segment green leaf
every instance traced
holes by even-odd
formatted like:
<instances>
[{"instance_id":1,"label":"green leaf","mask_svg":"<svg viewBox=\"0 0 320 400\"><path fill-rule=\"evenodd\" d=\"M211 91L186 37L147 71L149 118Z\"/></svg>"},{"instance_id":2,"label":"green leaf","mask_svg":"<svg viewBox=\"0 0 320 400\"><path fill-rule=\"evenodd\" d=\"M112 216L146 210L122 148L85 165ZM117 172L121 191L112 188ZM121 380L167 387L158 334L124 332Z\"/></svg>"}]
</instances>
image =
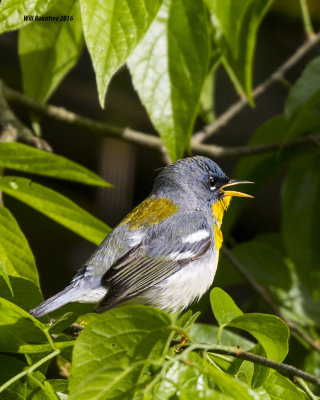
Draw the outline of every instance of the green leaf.
<instances>
[{"instance_id":1,"label":"green leaf","mask_svg":"<svg viewBox=\"0 0 320 400\"><path fill-rule=\"evenodd\" d=\"M223 393L228 396L235 400L255 400L255 396L250 387L241 382L230 375L221 371L221 370L205 361L204 362L207 371L209 375L218 386Z\"/></svg>"},{"instance_id":2,"label":"green leaf","mask_svg":"<svg viewBox=\"0 0 320 400\"><path fill-rule=\"evenodd\" d=\"M16 382L7 389L3 394L2 400L15 400L19 399L23 400L27 399L38 400L57 400L59 399L53 389L49 382L43 374L39 371L35 371L28 375L23 382L19 381Z\"/></svg>"},{"instance_id":3,"label":"green leaf","mask_svg":"<svg viewBox=\"0 0 320 400\"><path fill-rule=\"evenodd\" d=\"M196 323L192 325L190 331L190 335L195 342L209 344L217 344L217 339L219 328L216 326L200 323ZM221 344L228 346L240 346L242 349L247 351L253 347L254 343L248 339L243 337L236 333L227 330L223 330L221 336Z\"/></svg>"},{"instance_id":4,"label":"green leaf","mask_svg":"<svg viewBox=\"0 0 320 400\"><path fill-rule=\"evenodd\" d=\"M43 331L44 329L42 324L36 320L29 314L14 304L0 297L0 313L1 317L0 322L0 351L5 352L23 352L22 347L29 344L33 345L47 343L47 339Z\"/></svg>"},{"instance_id":5,"label":"green leaf","mask_svg":"<svg viewBox=\"0 0 320 400\"><path fill-rule=\"evenodd\" d=\"M233 179L243 179L255 182L250 189L251 194L256 195L260 189L278 173L283 169L288 162L299 152L295 149L282 149L279 146L279 151L274 153L260 154L242 157L238 163L232 175ZM285 134L287 126L287 121L283 114L272 118L260 126L253 134L248 143L249 146L281 142ZM245 207L250 207L251 203L242 199L233 199L230 207L224 218L222 227L224 233L229 233Z\"/></svg>"},{"instance_id":6,"label":"green leaf","mask_svg":"<svg viewBox=\"0 0 320 400\"><path fill-rule=\"evenodd\" d=\"M316 57L311 61L303 71L300 77L295 83L292 87L286 100L285 109L284 113L288 120L292 119L297 111L302 106L307 102L315 95L320 91L320 82L319 78L320 74L320 57Z\"/></svg>"},{"instance_id":7,"label":"green leaf","mask_svg":"<svg viewBox=\"0 0 320 400\"><path fill-rule=\"evenodd\" d=\"M188 147L203 84L206 76L209 59L209 41L206 14L202 1L184 0L165 0L156 18L147 33L130 58L128 63L134 86L137 91L142 102L146 108L152 122L162 139L172 160L180 159Z\"/></svg>"},{"instance_id":8,"label":"green leaf","mask_svg":"<svg viewBox=\"0 0 320 400\"><path fill-rule=\"evenodd\" d=\"M0 179L0 190L9 195L23 202L76 233L95 244L100 244L110 230L105 224L78 206L73 202L64 196L50 189L24 178L5 176Z\"/></svg>"},{"instance_id":9,"label":"green leaf","mask_svg":"<svg viewBox=\"0 0 320 400\"><path fill-rule=\"evenodd\" d=\"M50 326L49 330L50 334L56 334L61 332L65 329L67 328L77 320L77 316L76 314L72 312L69 312L64 314L59 318Z\"/></svg>"},{"instance_id":10,"label":"green leaf","mask_svg":"<svg viewBox=\"0 0 320 400\"><path fill-rule=\"evenodd\" d=\"M210 383L207 375L203 369L202 360L197 353L188 353L185 359L186 363L176 361L167 371L165 375L158 385L155 386L151 397L154 400L169 400L173 399L190 400L210 399L221 400L232 400L232 398L210 388ZM199 365L199 369L193 365Z\"/></svg>"},{"instance_id":11,"label":"green leaf","mask_svg":"<svg viewBox=\"0 0 320 400\"><path fill-rule=\"evenodd\" d=\"M281 363L288 353L289 327L279 318L272 315L253 313L251 314L245 314L234 319L228 323L228 326L244 330L252 335L261 345L265 351L268 358Z\"/></svg>"},{"instance_id":12,"label":"green leaf","mask_svg":"<svg viewBox=\"0 0 320 400\"><path fill-rule=\"evenodd\" d=\"M32 16L45 14L44 13L48 10L55 4L56 0L23 0L25 1L17 0L3 0L0 5L0 34L4 32L14 30L20 28L25 25L29 24L32 21L26 20L26 22L24 16L32 15Z\"/></svg>"},{"instance_id":13,"label":"green leaf","mask_svg":"<svg viewBox=\"0 0 320 400\"><path fill-rule=\"evenodd\" d=\"M311 156L307 154L294 161L286 177L283 185L282 206L282 230L283 238L287 252L296 265L300 278L309 288L318 290L320 279L320 273L317 267L320 263L320 233L319 229L320 221L319 201L320 195L320 155L318 154Z\"/></svg>"},{"instance_id":14,"label":"green leaf","mask_svg":"<svg viewBox=\"0 0 320 400\"><path fill-rule=\"evenodd\" d=\"M305 400L305 398L300 390L287 378L283 376L276 372L269 376L268 380L265 382L263 386L266 391L271 397L272 400Z\"/></svg>"},{"instance_id":15,"label":"green leaf","mask_svg":"<svg viewBox=\"0 0 320 400\"><path fill-rule=\"evenodd\" d=\"M263 285L271 285L289 289L291 285L291 277L289 271L289 269L284 256L280 253L278 249L264 243L261 243L253 239L252 241L246 242L236 246L232 250L232 252L237 259L245 268L249 275Z\"/></svg>"},{"instance_id":16,"label":"green leaf","mask_svg":"<svg viewBox=\"0 0 320 400\"><path fill-rule=\"evenodd\" d=\"M99 316L85 328L77 340L74 348L70 382L70 400L83 400L98 398L115 398L132 399L134 393L148 378L149 362L153 360L163 362L172 336L174 332L171 327L172 321L169 315L164 312L148 306L125 306L107 312Z\"/></svg>"},{"instance_id":17,"label":"green leaf","mask_svg":"<svg viewBox=\"0 0 320 400\"><path fill-rule=\"evenodd\" d=\"M18 277L27 278L38 286L39 286L39 279L34 258L27 241L20 228L13 216L7 208L0 206L0 258L6 269L7 274Z\"/></svg>"},{"instance_id":18,"label":"green leaf","mask_svg":"<svg viewBox=\"0 0 320 400\"><path fill-rule=\"evenodd\" d=\"M11 283L4 264L0 258L0 274L3 278L6 284L10 291L12 296L14 296L14 295ZM0 248L0 253L1 251L1 246Z\"/></svg>"},{"instance_id":19,"label":"green leaf","mask_svg":"<svg viewBox=\"0 0 320 400\"><path fill-rule=\"evenodd\" d=\"M82 32L82 27L79 0L64 0L66 1L56 3L43 17L56 17L59 21L41 22L37 21L21 29L19 33L19 55L22 72L22 77L23 87L25 94L34 99L41 102L46 101L64 77L77 61L82 51L84 42ZM72 21L65 21L60 19L64 16L72 17Z\"/></svg>"},{"instance_id":20,"label":"green leaf","mask_svg":"<svg viewBox=\"0 0 320 400\"><path fill-rule=\"evenodd\" d=\"M254 53L258 29L263 17L272 3L272 0L244 0L240 1L228 0L206 0L212 16L211 20L216 30L216 44L223 51L222 62L237 90L248 97L249 102L253 104L252 93L252 76Z\"/></svg>"},{"instance_id":21,"label":"green leaf","mask_svg":"<svg viewBox=\"0 0 320 400\"><path fill-rule=\"evenodd\" d=\"M212 290L210 294L210 298L212 310L217 321L220 326L223 326L227 324L235 318L239 316L243 315L243 313L238 307L230 296L226 292L219 288L215 286Z\"/></svg>"},{"instance_id":22,"label":"green leaf","mask_svg":"<svg viewBox=\"0 0 320 400\"><path fill-rule=\"evenodd\" d=\"M39 286L33 282L28 279L24 279L19 277L13 276L9 276L13 291L15 297L12 297L11 293L4 280L0 278L0 289L1 297L6 299L27 311L30 310L43 301L43 298Z\"/></svg>"},{"instance_id":23,"label":"green leaf","mask_svg":"<svg viewBox=\"0 0 320 400\"><path fill-rule=\"evenodd\" d=\"M5 354L0 354L0 385L1 385L8 380L22 371L27 365L26 363L20 360Z\"/></svg>"},{"instance_id":24,"label":"green leaf","mask_svg":"<svg viewBox=\"0 0 320 400\"><path fill-rule=\"evenodd\" d=\"M74 162L69 160L65 157L50 153L19 143L0 143L0 166L12 169L51 177L61 179L69 180L85 184L106 187L110 186L110 185L94 173Z\"/></svg>"},{"instance_id":25,"label":"green leaf","mask_svg":"<svg viewBox=\"0 0 320 400\"><path fill-rule=\"evenodd\" d=\"M92 61L95 71L100 103L104 108L104 100L108 85L112 76L121 65L125 63L128 57L143 37L155 17L163 0L111 0L107 1L101 0L81 0L81 12L85 39Z\"/></svg>"},{"instance_id":26,"label":"green leaf","mask_svg":"<svg viewBox=\"0 0 320 400\"><path fill-rule=\"evenodd\" d=\"M228 373L232 374L238 379L247 384L253 388L257 388L262 386L264 382L268 379L270 372L270 368L248 361L243 361L239 359L234 359L229 369L228 368ZM249 350L251 354L252 353L266 358L266 353L262 347L258 342L254 347Z\"/></svg>"}]
</instances>

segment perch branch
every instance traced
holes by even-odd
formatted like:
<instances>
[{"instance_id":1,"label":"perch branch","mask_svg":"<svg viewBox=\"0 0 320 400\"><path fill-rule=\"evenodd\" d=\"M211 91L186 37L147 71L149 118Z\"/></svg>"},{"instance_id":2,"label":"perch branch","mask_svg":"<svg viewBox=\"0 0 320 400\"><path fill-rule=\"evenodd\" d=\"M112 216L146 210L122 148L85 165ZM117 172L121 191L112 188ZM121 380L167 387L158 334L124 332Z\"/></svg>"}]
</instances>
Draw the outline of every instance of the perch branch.
<instances>
[{"instance_id":1,"label":"perch branch","mask_svg":"<svg viewBox=\"0 0 320 400\"><path fill-rule=\"evenodd\" d=\"M61 107L39 103L24 95L19 92L7 87L3 87L6 96L9 101L23 106L35 113L55 120L63 123L92 133L100 137L114 137L121 138L126 141L161 151L163 145L160 138L143 132L136 131L130 128L123 128L106 123L96 121L82 116ZM256 154L276 151L280 148L287 148L301 146L312 146L320 143L320 135L311 135L302 137L283 143L276 143L253 146L246 146L226 147L215 145L210 145L199 143L193 143L191 149L193 153L203 154L212 157L216 159L230 157L235 157L243 155L252 155Z\"/></svg>"},{"instance_id":2,"label":"perch branch","mask_svg":"<svg viewBox=\"0 0 320 400\"><path fill-rule=\"evenodd\" d=\"M299 377L320 387L320 378L317 377L295 367L291 365L274 361L269 359L243 350L239 347L231 346L218 345L214 345L191 343L186 343L181 347L185 347L189 351L204 350L211 353L227 355L237 358L249 361L266 367L271 368L277 371L281 374L288 377L292 378ZM181 361L191 364L188 360L183 360L183 357ZM198 368L197 365L192 363L196 367Z\"/></svg>"},{"instance_id":3,"label":"perch branch","mask_svg":"<svg viewBox=\"0 0 320 400\"><path fill-rule=\"evenodd\" d=\"M305 55L309 51L320 42L320 31L316 34L312 35L298 48L294 54L290 57L269 77L262 83L255 88L252 93L252 97L256 99L275 83L282 80L286 72L301 60ZM207 125L200 131L193 136L192 140L192 144L200 143L212 135L228 123L248 104L248 100L245 98L241 98L211 124Z\"/></svg>"}]
</instances>

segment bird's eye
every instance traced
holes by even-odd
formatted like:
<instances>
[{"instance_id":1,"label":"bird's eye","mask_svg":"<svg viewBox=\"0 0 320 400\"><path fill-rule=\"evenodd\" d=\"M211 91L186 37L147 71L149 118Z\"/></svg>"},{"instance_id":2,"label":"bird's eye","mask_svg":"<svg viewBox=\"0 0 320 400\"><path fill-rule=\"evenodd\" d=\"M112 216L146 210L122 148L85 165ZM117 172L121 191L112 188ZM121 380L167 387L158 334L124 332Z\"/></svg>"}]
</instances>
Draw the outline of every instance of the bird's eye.
<instances>
[{"instance_id":1,"label":"bird's eye","mask_svg":"<svg viewBox=\"0 0 320 400\"><path fill-rule=\"evenodd\" d=\"M209 183L208 181L210 187L210 191L211 189L212 191L216 189L216 182L214 178L212 177L210 177L209 179Z\"/></svg>"}]
</instances>

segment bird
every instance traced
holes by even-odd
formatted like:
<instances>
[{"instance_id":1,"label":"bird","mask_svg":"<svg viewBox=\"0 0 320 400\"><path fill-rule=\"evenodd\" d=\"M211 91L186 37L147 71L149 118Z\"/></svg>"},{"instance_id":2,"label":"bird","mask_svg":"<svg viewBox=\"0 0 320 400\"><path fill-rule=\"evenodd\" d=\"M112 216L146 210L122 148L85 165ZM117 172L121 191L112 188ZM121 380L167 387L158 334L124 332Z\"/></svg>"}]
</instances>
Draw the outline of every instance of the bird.
<instances>
[{"instance_id":1,"label":"bird","mask_svg":"<svg viewBox=\"0 0 320 400\"><path fill-rule=\"evenodd\" d=\"M228 190L231 186L253 182L230 179L215 162L205 156L194 156L181 159L163 168L156 178L149 196L128 214L108 235L79 270L67 287L31 310L30 314L37 318L41 317L70 302L97 303L96 312L104 312L125 303L144 304L153 306L170 313L180 312L194 302L200 299L212 284L216 272L221 245L223 240L221 229L223 216L229 205L232 197L242 197L253 198L249 194Z\"/></svg>"}]
</instances>

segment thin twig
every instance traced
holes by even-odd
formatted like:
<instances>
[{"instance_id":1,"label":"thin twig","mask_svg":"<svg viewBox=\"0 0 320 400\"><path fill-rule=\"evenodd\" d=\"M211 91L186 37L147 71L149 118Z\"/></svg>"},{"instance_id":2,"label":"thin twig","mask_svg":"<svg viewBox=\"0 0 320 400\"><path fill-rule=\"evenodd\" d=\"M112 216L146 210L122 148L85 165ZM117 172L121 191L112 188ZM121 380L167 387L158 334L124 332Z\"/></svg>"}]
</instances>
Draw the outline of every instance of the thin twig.
<instances>
[{"instance_id":1,"label":"thin twig","mask_svg":"<svg viewBox=\"0 0 320 400\"><path fill-rule=\"evenodd\" d=\"M315 350L320 353L320 346L308 335L303 332L291 321L286 318L275 303L273 301L266 289L262 286L253 278L249 275L238 260L232 253L232 252L223 245L222 250L223 254L227 257L230 262L235 268L245 279L250 285L269 306L273 311L277 315L290 327L291 332L295 334L301 338L306 342Z\"/></svg>"},{"instance_id":2,"label":"thin twig","mask_svg":"<svg viewBox=\"0 0 320 400\"><path fill-rule=\"evenodd\" d=\"M146 133L133 130L129 128L123 128L106 123L96 121L82 116L60 107L39 103L20 93L10 88L5 87L5 94L8 100L18 104L22 105L31 111L37 114L54 119L65 124L90 132L100 137L114 137L121 138L129 142L158 150L164 149L160 138ZM194 143L191 148L192 152L198 154L203 154L217 159L219 158L236 157L244 155L254 155L256 154L277 151L281 148L285 148L301 146L311 146L320 143L320 135L311 135L302 137L283 143L276 143L253 146L246 146L227 147L198 143ZM170 162L170 160L165 161Z\"/></svg>"},{"instance_id":3,"label":"thin twig","mask_svg":"<svg viewBox=\"0 0 320 400\"><path fill-rule=\"evenodd\" d=\"M219 345L213 345L192 343L190 344L187 343L183 346L190 346L193 351L200 350L205 350L211 353L222 354L245 360L273 369L277 371L283 375L292 378L299 377L320 387L320 378L317 377L295 367L291 365L274 361L262 356L247 352L241 349L240 347Z\"/></svg>"},{"instance_id":4,"label":"thin twig","mask_svg":"<svg viewBox=\"0 0 320 400\"><path fill-rule=\"evenodd\" d=\"M253 90L252 95L254 99L258 98L262 94L271 86L278 81L282 79L285 73L302 59L308 51L310 51L314 46L320 42L320 32L313 35L299 47L293 55L289 58L269 77L262 83ZM231 121L248 103L247 98L242 98L235 103L211 124L207 125L200 131L195 134L192 139L192 144L199 143L211 136L221 128Z\"/></svg>"}]
</instances>

